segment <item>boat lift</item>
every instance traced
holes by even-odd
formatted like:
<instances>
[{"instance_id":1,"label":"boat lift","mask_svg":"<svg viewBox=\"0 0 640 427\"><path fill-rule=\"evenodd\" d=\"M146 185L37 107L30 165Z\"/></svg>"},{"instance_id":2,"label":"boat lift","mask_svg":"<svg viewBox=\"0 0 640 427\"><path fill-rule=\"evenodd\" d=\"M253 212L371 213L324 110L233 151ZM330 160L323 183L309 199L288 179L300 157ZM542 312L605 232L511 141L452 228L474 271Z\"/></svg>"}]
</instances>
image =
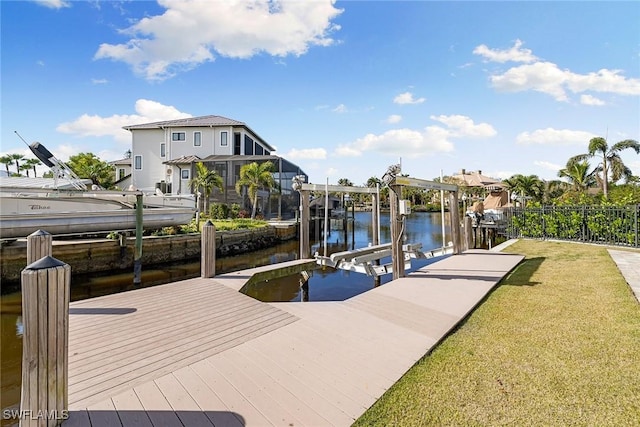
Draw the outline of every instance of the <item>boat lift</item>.
<instances>
[{"instance_id":1,"label":"boat lift","mask_svg":"<svg viewBox=\"0 0 640 427\"><path fill-rule=\"evenodd\" d=\"M407 177L396 177L400 172L400 165L391 165L383 177L383 182L391 188L389 193L391 212L391 243L380 244L379 203L379 188L328 185L306 184L301 176L296 176L293 180L293 189L299 191L301 199L300 252L300 258L308 258L310 253L309 242L309 191L324 191L327 198L329 192L367 193L372 195L372 223L375 228L373 244L367 247L348 251L338 252L328 256L326 242L327 211L325 208L325 233L324 254L313 254L319 265L362 273L378 278L381 275L392 273L394 279L404 277L406 268L410 268L411 258L427 258L460 253L460 229L452 225L452 242L445 246L425 252L421 251L422 244L401 244L405 217L411 213L408 201L400 198L404 186L450 192L450 206L457 206L458 185L423 180ZM450 209L451 224L459 224L459 209ZM393 259L391 264L380 265L380 260L389 256Z\"/></svg>"},{"instance_id":2,"label":"boat lift","mask_svg":"<svg viewBox=\"0 0 640 427\"><path fill-rule=\"evenodd\" d=\"M319 265L366 274L370 276L377 277L383 275L393 273L393 264L389 263L380 265L379 260L392 256L392 243L387 243L353 250L333 253L328 257L315 254L315 258ZM426 252L422 252L422 243L415 243L402 245L404 268L407 269L411 268L411 259L427 259L442 256L453 253L453 245L451 244L443 248L437 248Z\"/></svg>"}]
</instances>

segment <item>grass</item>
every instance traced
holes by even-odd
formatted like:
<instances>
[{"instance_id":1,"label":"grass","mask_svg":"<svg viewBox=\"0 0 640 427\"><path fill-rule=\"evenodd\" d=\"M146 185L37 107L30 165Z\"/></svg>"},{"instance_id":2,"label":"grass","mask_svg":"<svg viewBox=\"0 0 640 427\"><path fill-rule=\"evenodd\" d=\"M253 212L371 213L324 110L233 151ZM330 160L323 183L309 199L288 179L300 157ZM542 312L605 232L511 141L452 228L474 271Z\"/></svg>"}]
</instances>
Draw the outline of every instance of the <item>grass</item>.
<instances>
[{"instance_id":1,"label":"grass","mask_svg":"<svg viewBox=\"0 0 640 427\"><path fill-rule=\"evenodd\" d=\"M217 219L212 221L217 231L224 231L244 229L249 229L262 228L267 226L269 224L265 221L261 220L253 220L249 218L236 218L238 219L219 220ZM201 222L201 227L206 223L206 219Z\"/></svg>"},{"instance_id":2,"label":"grass","mask_svg":"<svg viewBox=\"0 0 640 427\"><path fill-rule=\"evenodd\" d=\"M499 425L530 426L640 426L640 306L604 247L597 246L533 241L520 241L504 250L527 255L522 264L504 280L459 328L413 367L370 408L354 425L359 426L488 426Z\"/></svg>"}]
</instances>

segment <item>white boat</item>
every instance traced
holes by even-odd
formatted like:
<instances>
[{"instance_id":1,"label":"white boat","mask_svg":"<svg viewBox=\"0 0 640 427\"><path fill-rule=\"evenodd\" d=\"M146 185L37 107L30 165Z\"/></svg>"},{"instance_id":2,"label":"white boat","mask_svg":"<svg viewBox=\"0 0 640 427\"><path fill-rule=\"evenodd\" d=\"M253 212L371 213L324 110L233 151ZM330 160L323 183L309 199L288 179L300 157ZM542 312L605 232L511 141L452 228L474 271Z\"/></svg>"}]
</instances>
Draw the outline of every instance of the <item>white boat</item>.
<instances>
[{"instance_id":1,"label":"white boat","mask_svg":"<svg viewBox=\"0 0 640 427\"><path fill-rule=\"evenodd\" d=\"M25 237L37 230L42 230L54 235L129 230L136 228L136 210L135 205L136 197L141 192L85 191L20 189L0 187L0 239L5 239ZM171 200L157 195L148 196L142 195L143 205L143 217L142 224L145 229L155 229L173 225L188 224L193 217L195 212L195 201L191 205L188 198L173 198L174 205Z\"/></svg>"},{"instance_id":2,"label":"white boat","mask_svg":"<svg viewBox=\"0 0 640 427\"><path fill-rule=\"evenodd\" d=\"M146 194L140 191L123 191L87 190L87 181L78 179L62 162L57 160L43 147L38 143L34 143L30 147L43 163L52 168L55 178L16 178L0 177L0 239L12 239L24 237L40 229L54 235L132 230L136 228L136 205L138 197L142 196L143 214L142 224L144 229L157 229L167 226L188 224L196 212L196 199L192 196L171 196L160 193Z\"/></svg>"}]
</instances>

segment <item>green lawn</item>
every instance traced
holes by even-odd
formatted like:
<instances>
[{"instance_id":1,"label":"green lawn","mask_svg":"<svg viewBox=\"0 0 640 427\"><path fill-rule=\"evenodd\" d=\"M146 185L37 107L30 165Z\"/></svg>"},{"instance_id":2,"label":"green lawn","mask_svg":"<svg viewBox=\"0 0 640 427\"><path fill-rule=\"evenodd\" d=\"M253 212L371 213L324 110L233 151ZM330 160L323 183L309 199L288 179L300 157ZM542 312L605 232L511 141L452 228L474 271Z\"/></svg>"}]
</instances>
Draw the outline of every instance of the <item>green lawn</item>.
<instances>
[{"instance_id":1,"label":"green lawn","mask_svg":"<svg viewBox=\"0 0 640 427\"><path fill-rule=\"evenodd\" d=\"M640 305L604 248L590 245L533 241L519 241L504 251L527 255L522 264L504 280L460 327L420 361L356 422L355 426L492 426L496 425L529 426L640 426Z\"/></svg>"}]
</instances>

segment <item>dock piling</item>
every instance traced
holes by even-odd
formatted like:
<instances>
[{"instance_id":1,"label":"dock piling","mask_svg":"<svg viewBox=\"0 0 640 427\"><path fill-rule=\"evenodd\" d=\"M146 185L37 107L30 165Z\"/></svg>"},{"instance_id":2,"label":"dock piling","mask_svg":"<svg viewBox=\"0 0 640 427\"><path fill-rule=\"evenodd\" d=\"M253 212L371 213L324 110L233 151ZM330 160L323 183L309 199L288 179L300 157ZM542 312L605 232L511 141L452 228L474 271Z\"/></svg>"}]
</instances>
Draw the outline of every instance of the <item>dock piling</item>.
<instances>
[{"instance_id":1,"label":"dock piling","mask_svg":"<svg viewBox=\"0 0 640 427\"><path fill-rule=\"evenodd\" d=\"M215 276L216 248L216 230L214 225L209 219L202 228L201 237L201 278L211 278Z\"/></svg>"},{"instance_id":2,"label":"dock piling","mask_svg":"<svg viewBox=\"0 0 640 427\"><path fill-rule=\"evenodd\" d=\"M31 264L46 256L52 256L52 234L42 230L38 230L27 237L27 265Z\"/></svg>"},{"instance_id":3,"label":"dock piling","mask_svg":"<svg viewBox=\"0 0 640 427\"><path fill-rule=\"evenodd\" d=\"M70 266L50 256L46 256L27 266L22 272L22 305L24 332L23 337L21 408L20 426L57 426L68 416L68 361L69 307L71 270Z\"/></svg>"}]
</instances>

